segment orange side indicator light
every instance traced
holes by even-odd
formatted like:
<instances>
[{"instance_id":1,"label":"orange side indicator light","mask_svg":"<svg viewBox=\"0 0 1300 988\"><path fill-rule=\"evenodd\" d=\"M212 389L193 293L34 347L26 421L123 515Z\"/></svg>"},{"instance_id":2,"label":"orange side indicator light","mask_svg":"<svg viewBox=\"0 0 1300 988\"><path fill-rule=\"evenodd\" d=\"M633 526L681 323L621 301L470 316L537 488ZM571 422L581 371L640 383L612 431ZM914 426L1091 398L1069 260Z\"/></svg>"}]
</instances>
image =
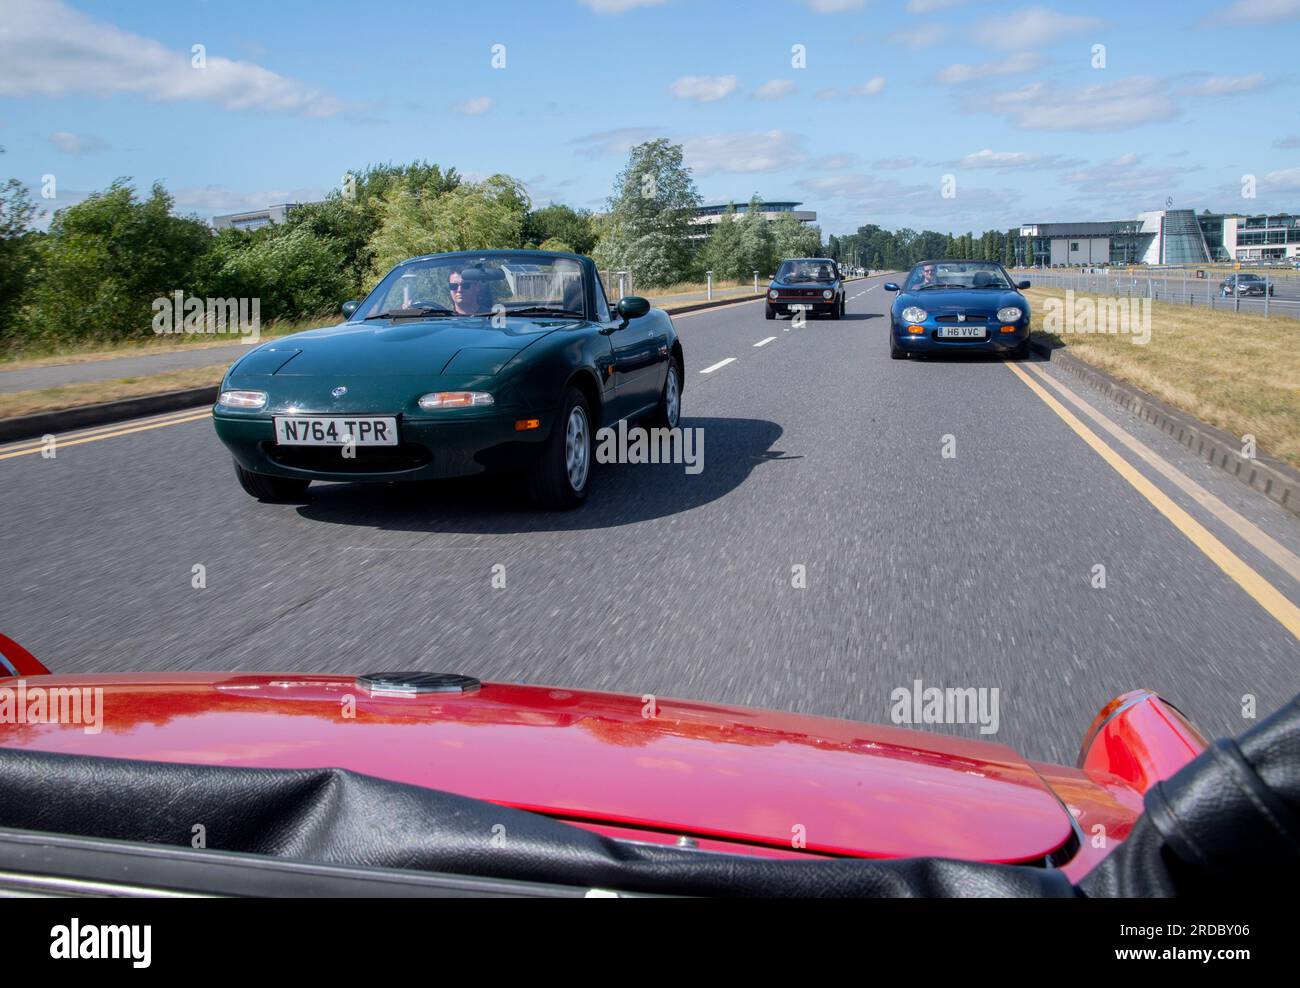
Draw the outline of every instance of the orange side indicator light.
<instances>
[{"instance_id":1,"label":"orange side indicator light","mask_svg":"<svg viewBox=\"0 0 1300 988\"><path fill-rule=\"evenodd\" d=\"M922 334L925 332L924 327L917 325L911 325L907 327L907 332L913 334Z\"/></svg>"},{"instance_id":2,"label":"orange side indicator light","mask_svg":"<svg viewBox=\"0 0 1300 988\"><path fill-rule=\"evenodd\" d=\"M1002 325L1000 331L1002 333L1012 333L1016 332L1017 327L1010 325Z\"/></svg>"},{"instance_id":3,"label":"orange side indicator light","mask_svg":"<svg viewBox=\"0 0 1300 988\"><path fill-rule=\"evenodd\" d=\"M526 431L536 429L540 427L540 419L524 419L516 421L514 427L516 431Z\"/></svg>"}]
</instances>

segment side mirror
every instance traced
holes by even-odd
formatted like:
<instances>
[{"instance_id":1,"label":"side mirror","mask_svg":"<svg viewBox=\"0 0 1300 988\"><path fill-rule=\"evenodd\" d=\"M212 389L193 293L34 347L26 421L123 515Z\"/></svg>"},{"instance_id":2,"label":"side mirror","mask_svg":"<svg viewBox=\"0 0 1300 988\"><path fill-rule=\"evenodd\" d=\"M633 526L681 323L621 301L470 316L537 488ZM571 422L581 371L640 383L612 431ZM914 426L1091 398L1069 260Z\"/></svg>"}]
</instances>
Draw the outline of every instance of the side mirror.
<instances>
[{"instance_id":1,"label":"side mirror","mask_svg":"<svg viewBox=\"0 0 1300 988\"><path fill-rule=\"evenodd\" d=\"M1027 289L1031 287L1031 282L1028 280L1024 280L1016 283L1017 289Z\"/></svg>"},{"instance_id":2,"label":"side mirror","mask_svg":"<svg viewBox=\"0 0 1300 988\"><path fill-rule=\"evenodd\" d=\"M900 289L898 284L893 282L884 283L883 287L885 291L894 292L898 292Z\"/></svg>"},{"instance_id":3,"label":"side mirror","mask_svg":"<svg viewBox=\"0 0 1300 988\"><path fill-rule=\"evenodd\" d=\"M341 307L341 311L345 316L350 318L360 305L359 301L355 300L350 300L343 303Z\"/></svg>"},{"instance_id":4,"label":"side mirror","mask_svg":"<svg viewBox=\"0 0 1300 988\"><path fill-rule=\"evenodd\" d=\"M617 304L617 312L625 321L645 316L651 309L650 303L646 298L637 296L624 296Z\"/></svg>"}]
</instances>

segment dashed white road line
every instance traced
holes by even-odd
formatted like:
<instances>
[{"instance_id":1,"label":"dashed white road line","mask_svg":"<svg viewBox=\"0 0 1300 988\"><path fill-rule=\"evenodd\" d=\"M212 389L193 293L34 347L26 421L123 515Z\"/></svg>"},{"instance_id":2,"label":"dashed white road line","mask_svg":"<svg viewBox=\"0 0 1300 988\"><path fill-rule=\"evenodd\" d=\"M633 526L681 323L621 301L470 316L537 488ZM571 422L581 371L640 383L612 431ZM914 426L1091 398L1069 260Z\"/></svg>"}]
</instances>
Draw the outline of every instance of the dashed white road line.
<instances>
[{"instance_id":1,"label":"dashed white road line","mask_svg":"<svg viewBox=\"0 0 1300 988\"><path fill-rule=\"evenodd\" d=\"M699 373L704 374L708 374L718 370L723 367L731 363L736 361L737 358L733 357L729 357L708 367L701 369Z\"/></svg>"},{"instance_id":2,"label":"dashed white road line","mask_svg":"<svg viewBox=\"0 0 1300 988\"><path fill-rule=\"evenodd\" d=\"M777 339L774 335L752 344L756 348L761 347Z\"/></svg>"}]
</instances>

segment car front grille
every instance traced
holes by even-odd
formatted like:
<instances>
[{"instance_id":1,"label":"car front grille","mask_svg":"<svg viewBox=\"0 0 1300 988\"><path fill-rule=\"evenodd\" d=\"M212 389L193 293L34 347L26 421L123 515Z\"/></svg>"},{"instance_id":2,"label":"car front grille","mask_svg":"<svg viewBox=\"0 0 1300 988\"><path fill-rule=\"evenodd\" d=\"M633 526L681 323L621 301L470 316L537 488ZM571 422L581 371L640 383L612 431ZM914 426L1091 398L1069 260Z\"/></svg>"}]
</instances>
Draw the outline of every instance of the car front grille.
<instances>
[{"instance_id":1,"label":"car front grille","mask_svg":"<svg viewBox=\"0 0 1300 988\"><path fill-rule=\"evenodd\" d=\"M960 319L957 313L945 313L937 314L934 321L940 323L973 323L986 322L994 316L993 311L967 311L961 315L965 317Z\"/></svg>"},{"instance_id":2,"label":"car front grille","mask_svg":"<svg viewBox=\"0 0 1300 988\"><path fill-rule=\"evenodd\" d=\"M414 469L427 465L433 459L427 447L414 443L403 443L396 446L359 446L354 449L355 457L345 458L342 454L342 447L308 446L284 446L269 442L263 444L263 451L272 462L292 468L332 473L362 474L391 472Z\"/></svg>"}]
</instances>

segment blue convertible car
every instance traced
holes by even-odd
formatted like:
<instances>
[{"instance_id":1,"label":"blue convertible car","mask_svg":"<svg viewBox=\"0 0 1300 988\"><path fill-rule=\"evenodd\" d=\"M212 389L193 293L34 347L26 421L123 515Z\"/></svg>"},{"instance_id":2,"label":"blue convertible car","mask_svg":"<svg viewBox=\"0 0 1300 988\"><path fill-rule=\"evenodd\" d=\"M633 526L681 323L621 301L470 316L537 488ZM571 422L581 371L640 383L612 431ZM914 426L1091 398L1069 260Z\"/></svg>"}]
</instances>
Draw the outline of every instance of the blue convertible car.
<instances>
[{"instance_id":1,"label":"blue convertible car","mask_svg":"<svg viewBox=\"0 0 1300 988\"><path fill-rule=\"evenodd\" d=\"M899 292L890 309L890 357L903 360L911 353L975 351L1005 353L1021 360L1029 355L1030 307L1019 289L1029 288L1029 281L1014 283L1002 265L992 261L944 260L921 262L914 267L902 287L893 282L883 285L887 291Z\"/></svg>"}]
</instances>

